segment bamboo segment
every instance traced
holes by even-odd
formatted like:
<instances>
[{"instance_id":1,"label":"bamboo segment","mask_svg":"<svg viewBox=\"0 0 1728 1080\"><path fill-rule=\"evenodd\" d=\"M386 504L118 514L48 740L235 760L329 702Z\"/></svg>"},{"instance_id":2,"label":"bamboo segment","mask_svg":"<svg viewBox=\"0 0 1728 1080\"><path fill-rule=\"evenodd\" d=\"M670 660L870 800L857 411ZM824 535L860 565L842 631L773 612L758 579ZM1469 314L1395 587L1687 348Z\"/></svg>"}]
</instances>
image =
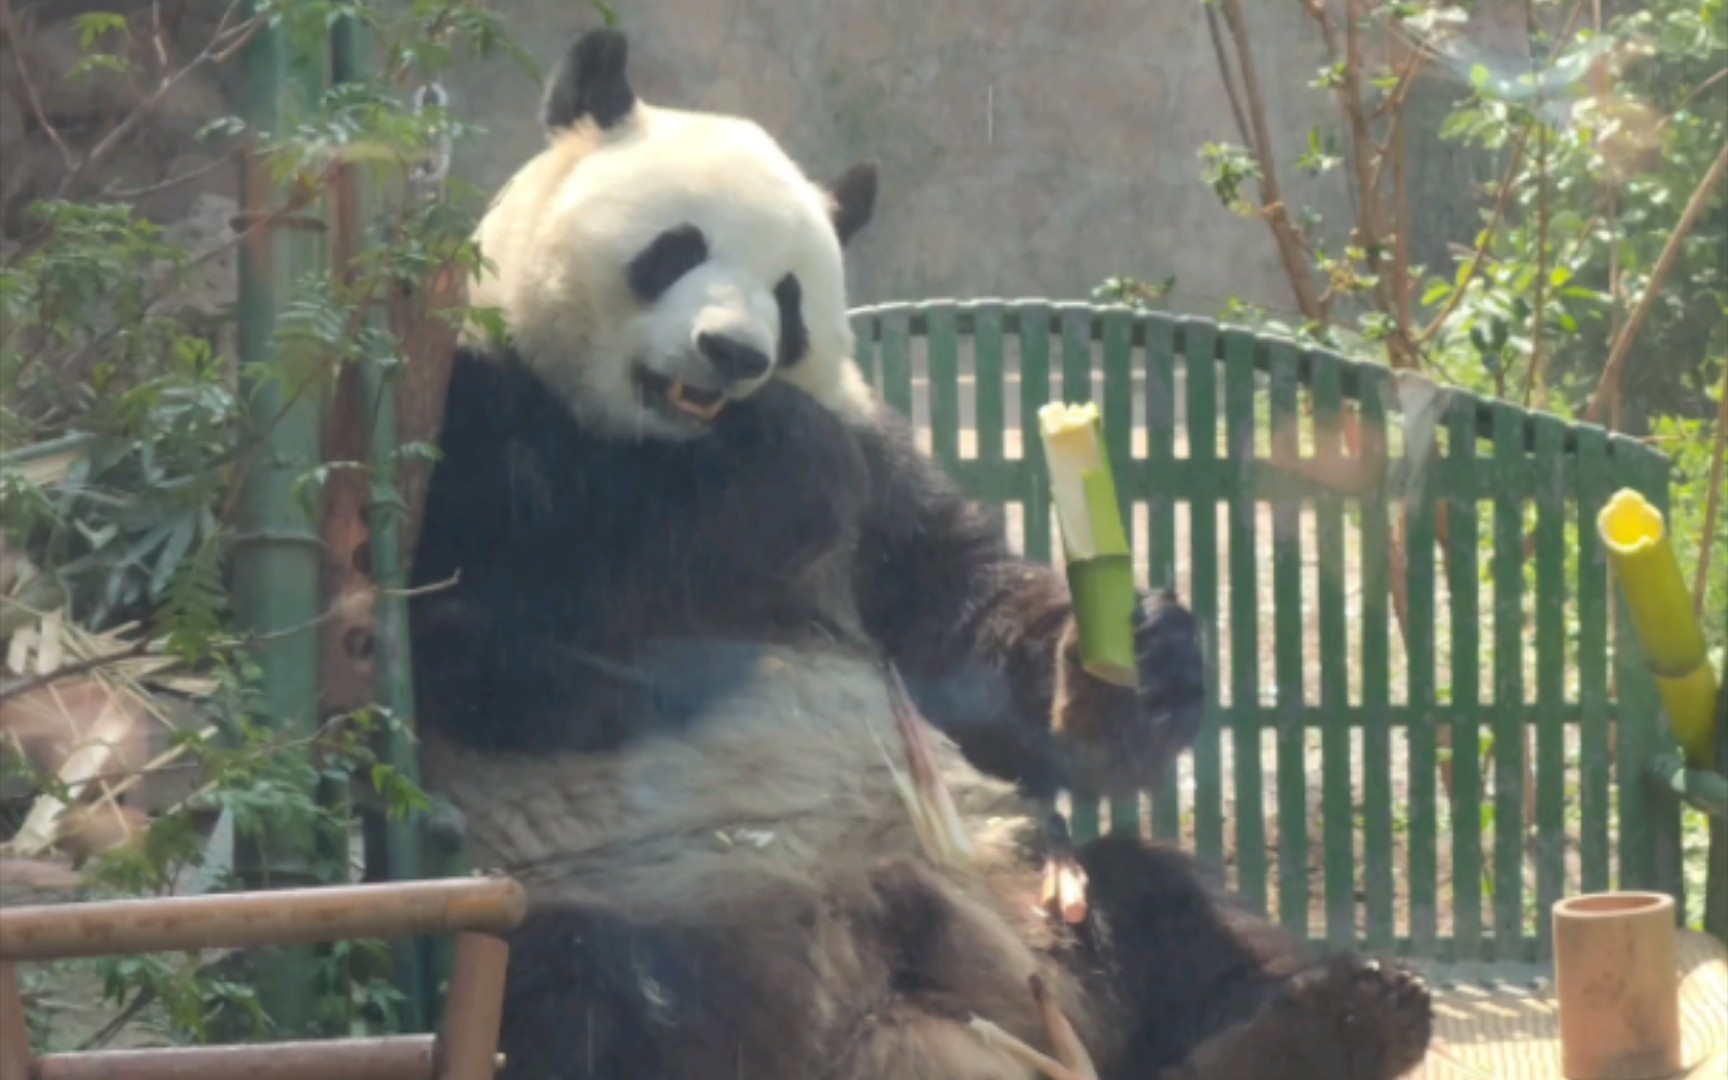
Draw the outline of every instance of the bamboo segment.
<instances>
[{"instance_id":1,"label":"bamboo segment","mask_svg":"<svg viewBox=\"0 0 1728 1080\"><path fill-rule=\"evenodd\" d=\"M1132 620L1136 596L1130 552L1121 517L1111 463L1104 451L1101 421L1096 404L1070 405L1053 401L1039 410L1040 428L1062 535L1083 665L1092 676L1120 685L1133 686L1136 680Z\"/></svg>"},{"instance_id":2,"label":"bamboo segment","mask_svg":"<svg viewBox=\"0 0 1728 1080\"><path fill-rule=\"evenodd\" d=\"M1683 1067L1674 899L1658 893L1621 893L1569 898L1555 905L1552 914L1563 1072L1571 1080L1656 1080L1677 1074Z\"/></svg>"},{"instance_id":3,"label":"bamboo segment","mask_svg":"<svg viewBox=\"0 0 1728 1080\"><path fill-rule=\"evenodd\" d=\"M1662 705L1691 765L1705 769L1714 764L1713 717L1717 690L1715 676L1706 657L1703 636L1660 512L1635 490L1621 489L1609 500L1598 516L1598 529L1616 577L1622 586L1634 631L1656 682Z\"/></svg>"}]
</instances>

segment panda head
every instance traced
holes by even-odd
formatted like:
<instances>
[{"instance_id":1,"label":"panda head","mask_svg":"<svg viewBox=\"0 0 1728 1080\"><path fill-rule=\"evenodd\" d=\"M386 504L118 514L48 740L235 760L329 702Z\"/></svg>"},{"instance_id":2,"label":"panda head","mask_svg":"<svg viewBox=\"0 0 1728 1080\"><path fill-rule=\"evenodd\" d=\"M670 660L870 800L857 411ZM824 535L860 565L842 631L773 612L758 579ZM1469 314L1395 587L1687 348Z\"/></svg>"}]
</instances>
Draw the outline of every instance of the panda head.
<instances>
[{"instance_id":1,"label":"panda head","mask_svg":"<svg viewBox=\"0 0 1728 1080\"><path fill-rule=\"evenodd\" d=\"M874 165L857 165L828 185L810 180L761 127L740 117L653 107L637 99L626 75L627 41L614 30L588 32L569 48L548 85L541 116L550 144L504 185L481 222L476 240L490 266L473 288L471 302L500 311L516 352L589 430L608 437L680 440L702 436L721 412L776 378L796 384L839 414L860 414L871 406L865 386L854 365L841 249L871 218L877 185Z\"/></svg>"}]
</instances>

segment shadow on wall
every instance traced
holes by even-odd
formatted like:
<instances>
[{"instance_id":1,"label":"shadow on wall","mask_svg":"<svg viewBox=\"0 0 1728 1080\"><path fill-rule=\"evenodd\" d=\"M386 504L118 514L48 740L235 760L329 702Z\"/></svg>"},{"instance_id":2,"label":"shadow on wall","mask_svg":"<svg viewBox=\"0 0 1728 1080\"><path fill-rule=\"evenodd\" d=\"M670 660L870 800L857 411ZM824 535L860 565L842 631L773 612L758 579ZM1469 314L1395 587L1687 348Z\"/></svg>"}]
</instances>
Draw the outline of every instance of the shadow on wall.
<instances>
[{"instance_id":1,"label":"shadow on wall","mask_svg":"<svg viewBox=\"0 0 1728 1080\"><path fill-rule=\"evenodd\" d=\"M1288 290L1263 228L1226 211L1199 179L1199 150L1209 141L1237 141L1199 4L1095 0L667 0L639 3L614 4L630 36L638 92L653 104L740 112L764 124L815 176L832 176L861 157L882 164L882 195L876 220L853 256L851 284L855 303L938 296L1040 296L1078 300L1111 274L1178 279L1171 307L1214 316L1232 295L1277 310L1289 309ZM487 131L459 148L454 173L489 190L539 147L538 88L514 62L502 59L467 69L450 85L456 110ZM1297 5L1255 6L1255 40L1281 44L1259 50L1271 128L1288 143L1281 157L1294 158L1312 126L1334 124L1332 102L1307 86L1324 55ZM573 36L599 21L587 4L522 0L512 5L511 32L547 71ZM1285 182L1293 202L1318 199L1298 173ZM1320 203L1329 218L1349 209Z\"/></svg>"}]
</instances>

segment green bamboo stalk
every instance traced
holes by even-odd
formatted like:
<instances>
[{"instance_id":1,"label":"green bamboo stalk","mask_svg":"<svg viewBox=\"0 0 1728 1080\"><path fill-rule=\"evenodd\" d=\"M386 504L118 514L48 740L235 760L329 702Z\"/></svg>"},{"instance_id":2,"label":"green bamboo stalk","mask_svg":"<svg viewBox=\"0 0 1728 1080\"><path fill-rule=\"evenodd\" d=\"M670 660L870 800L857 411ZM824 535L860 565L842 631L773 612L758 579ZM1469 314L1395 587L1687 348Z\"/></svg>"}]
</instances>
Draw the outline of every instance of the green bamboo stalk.
<instances>
[{"instance_id":1,"label":"green bamboo stalk","mask_svg":"<svg viewBox=\"0 0 1728 1080\"><path fill-rule=\"evenodd\" d=\"M396 383L379 363L365 363L358 372L364 414L368 420L369 493L366 507L372 579L377 594L374 608L376 693L378 703L398 724L385 735L379 757L405 781L419 786L418 760L412 740L402 732L412 726L415 710L401 548L401 523L406 507L398 485ZM386 815L368 828L367 866L385 881L418 880L425 876L422 843L424 823L418 815L393 819ZM430 1015L432 989L426 980L426 939L410 938L393 942L393 981L404 997L400 1016L404 1030L421 1031ZM332 79L337 82L358 82L368 77L372 39L362 22L346 16L333 26L331 44ZM380 203L371 169L354 163L343 187L343 197L351 202L346 217L358 236L377 223ZM367 326L375 328L384 322L376 305L364 315Z\"/></svg>"},{"instance_id":2,"label":"green bamboo stalk","mask_svg":"<svg viewBox=\"0 0 1728 1080\"><path fill-rule=\"evenodd\" d=\"M242 172L243 227L252 231L239 250L239 357L242 367L245 433L244 468L237 497L232 589L237 628L258 641L253 657L261 673L260 706L265 718L285 740L304 739L317 725L320 538L294 498L294 481L317 462L321 451L320 401L277 378L273 339L277 319L295 279L317 266L317 244L301 232L259 224L283 200L263 161L248 154ZM255 957L260 1004L283 1037L302 1033L310 1026L315 957L310 947L260 951ZM262 837L236 837L235 864L240 880L248 889L302 886L321 882L317 846L268 827ZM253 137L274 131L280 123L285 63L283 31L267 25L254 33L241 58L241 112ZM296 68L296 80L304 89L318 75L314 69Z\"/></svg>"},{"instance_id":3,"label":"green bamboo stalk","mask_svg":"<svg viewBox=\"0 0 1728 1080\"><path fill-rule=\"evenodd\" d=\"M1094 676L1121 685L1133 685L1137 679L1131 621L1136 597L1130 553L1109 458L1103 451L1102 423L1095 405L1050 404L1040 410L1039 418L1051 485L1064 541L1065 558L1083 667Z\"/></svg>"}]
</instances>

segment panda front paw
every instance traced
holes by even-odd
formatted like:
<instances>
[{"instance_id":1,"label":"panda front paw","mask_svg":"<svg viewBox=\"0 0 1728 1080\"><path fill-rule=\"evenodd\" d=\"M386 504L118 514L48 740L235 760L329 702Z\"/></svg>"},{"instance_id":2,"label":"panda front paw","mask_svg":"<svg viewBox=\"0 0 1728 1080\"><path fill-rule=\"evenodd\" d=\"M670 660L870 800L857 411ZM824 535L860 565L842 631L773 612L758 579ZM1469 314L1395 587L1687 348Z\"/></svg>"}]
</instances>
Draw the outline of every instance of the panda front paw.
<instances>
[{"instance_id":1,"label":"panda front paw","mask_svg":"<svg viewBox=\"0 0 1728 1080\"><path fill-rule=\"evenodd\" d=\"M1132 616L1139 685L1130 689L1109 684L1086 673L1081 663L1077 629L1071 618L1061 638L1053 723L1065 760L1066 786L1075 793L1089 796L1127 793L1156 786L1164 778L1170 764L1193 744L1204 715L1205 659L1197 620L1170 589L1142 594Z\"/></svg>"},{"instance_id":2,"label":"panda front paw","mask_svg":"<svg viewBox=\"0 0 1728 1080\"><path fill-rule=\"evenodd\" d=\"M1203 651L1199 623L1190 610L1182 604L1172 589L1142 595L1133 615L1138 678L1138 712L1155 739L1150 751L1159 769L1188 749L1198 734L1204 711L1206 658Z\"/></svg>"}]
</instances>

